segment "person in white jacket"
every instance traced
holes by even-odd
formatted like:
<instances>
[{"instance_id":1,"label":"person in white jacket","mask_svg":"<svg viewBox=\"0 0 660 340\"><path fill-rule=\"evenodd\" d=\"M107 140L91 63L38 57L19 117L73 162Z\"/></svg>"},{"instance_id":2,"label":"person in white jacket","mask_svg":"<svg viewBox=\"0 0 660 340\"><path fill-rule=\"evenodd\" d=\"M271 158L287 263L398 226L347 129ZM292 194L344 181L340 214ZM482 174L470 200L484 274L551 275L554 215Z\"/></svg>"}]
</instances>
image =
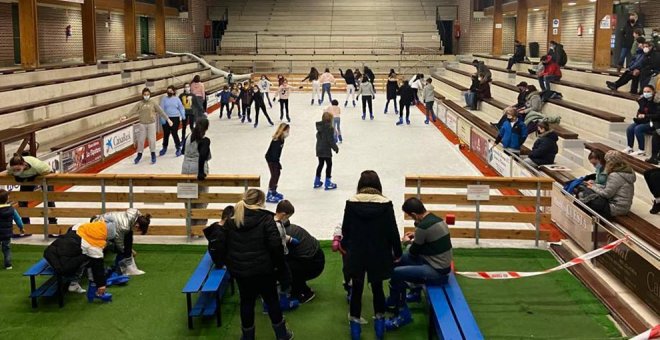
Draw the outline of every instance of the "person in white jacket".
<instances>
[{"instance_id":1,"label":"person in white jacket","mask_svg":"<svg viewBox=\"0 0 660 340\"><path fill-rule=\"evenodd\" d=\"M260 80L259 83L260 90L265 98L268 100L269 107L272 108L272 105L269 94L270 92L270 88L273 84L270 81L266 75L262 75Z\"/></svg>"},{"instance_id":2,"label":"person in white jacket","mask_svg":"<svg viewBox=\"0 0 660 340\"><path fill-rule=\"evenodd\" d=\"M422 74L417 74L410 78L410 85L412 89L413 87L414 93L414 100L413 105L416 105L419 101L419 92L424 86L423 79L424 75Z\"/></svg>"},{"instance_id":3,"label":"person in white jacket","mask_svg":"<svg viewBox=\"0 0 660 340\"><path fill-rule=\"evenodd\" d=\"M109 234L113 238L108 240L113 242L117 253L115 263L121 273L125 275L143 275L144 271L139 270L136 265L134 260L133 241L133 230L139 230L142 235L147 234L151 218L150 214L144 215L137 209L132 208L124 211L106 213L92 218L92 221L103 221L108 225Z\"/></svg>"}]
</instances>

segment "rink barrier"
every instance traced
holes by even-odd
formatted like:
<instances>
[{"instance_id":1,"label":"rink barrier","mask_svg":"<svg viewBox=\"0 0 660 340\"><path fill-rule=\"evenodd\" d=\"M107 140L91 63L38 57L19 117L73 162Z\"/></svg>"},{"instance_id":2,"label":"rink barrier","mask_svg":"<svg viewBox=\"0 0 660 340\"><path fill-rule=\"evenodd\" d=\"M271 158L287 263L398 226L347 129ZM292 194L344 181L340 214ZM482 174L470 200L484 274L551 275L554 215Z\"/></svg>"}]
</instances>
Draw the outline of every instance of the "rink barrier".
<instances>
[{"instance_id":1,"label":"rink barrier","mask_svg":"<svg viewBox=\"0 0 660 340\"><path fill-rule=\"evenodd\" d=\"M186 220L184 225L160 225L154 222L148 232L152 235L180 235L190 237L201 235L204 225L192 225L192 219L219 219L222 209L193 209L190 204L199 203L214 203L233 204L239 201L246 190L251 187L260 187L261 181L259 175L210 175L202 182L198 181L194 175L93 174L53 174L38 178L31 182L16 182L12 176L0 176L0 185L36 185L44 189L50 186L59 187L84 187L82 191L72 191L52 192L48 190L29 192L12 191L9 198L13 201L41 202L41 206L31 207L16 207L21 217L26 217L43 219L43 224L27 224L24 232L36 234L43 233L45 239L50 234L63 234L72 224L48 224L48 218L75 218L82 222L95 215L113 211L120 211L134 207L139 208L142 213L151 214L153 219L163 219ZM199 192L197 199L178 199L177 188L180 183L197 183L209 188L207 193ZM142 204L164 204L166 203L182 203L181 208L164 207L160 208L143 207ZM64 203L80 203L75 207L47 207L47 202ZM110 202L113 207L107 207Z\"/></svg>"},{"instance_id":2,"label":"rink barrier","mask_svg":"<svg viewBox=\"0 0 660 340\"><path fill-rule=\"evenodd\" d=\"M541 223L551 223L551 218L548 207L552 206L552 199L549 194L554 182L551 178L537 177L480 177L458 176L409 175L405 179L405 188L414 188L416 193L405 193L405 199L416 197L428 205L449 205L454 207L439 210L429 209L437 216L455 215L457 221L475 221L475 229L451 227L452 237L465 238L474 238L477 245L481 238L496 239L534 240L537 247L540 240L548 241L549 232L540 230ZM524 229L498 228L480 228L481 222L517 223L534 224L534 230ZM506 196L492 191L496 189L504 189L525 190L534 192L533 196L518 195ZM492 206L511 207L513 211L482 211L483 205ZM520 206L533 207L534 212L520 212L513 209ZM441 192L437 190L452 189ZM458 206L462 210L455 210ZM412 219L406 215L407 220Z\"/></svg>"}]
</instances>

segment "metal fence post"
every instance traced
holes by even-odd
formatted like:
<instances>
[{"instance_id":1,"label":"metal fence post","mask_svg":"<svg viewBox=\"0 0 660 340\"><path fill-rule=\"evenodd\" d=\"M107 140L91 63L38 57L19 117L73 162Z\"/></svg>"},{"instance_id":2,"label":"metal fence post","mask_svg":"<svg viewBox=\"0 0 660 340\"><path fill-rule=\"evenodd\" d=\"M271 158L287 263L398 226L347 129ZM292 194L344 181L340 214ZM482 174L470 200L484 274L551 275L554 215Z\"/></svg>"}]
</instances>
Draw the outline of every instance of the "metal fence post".
<instances>
[{"instance_id":1,"label":"metal fence post","mask_svg":"<svg viewBox=\"0 0 660 340\"><path fill-rule=\"evenodd\" d=\"M42 181L42 185L43 207L43 225L44 239L48 241L48 225L49 225L48 221L49 217L48 204L48 190L47 181L45 177L43 177Z\"/></svg>"},{"instance_id":2,"label":"metal fence post","mask_svg":"<svg viewBox=\"0 0 660 340\"><path fill-rule=\"evenodd\" d=\"M134 202L134 194L133 179L129 179L128 183L129 189L128 200L129 198L129 208L133 208Z\"/></svg>"},{"instance_id":3,"label":"metal fence post","mask_svg":"<svg viewBox=\"0 0 660 340\"><path fill-rule=\"evenodd\" d=\"M421 179L418 178L417 181L417 199L421 200Z\"/></svg>"},{"instance_id":4,"label":"metal fence post","mask_svg":"<svg viewBox=\"0 0 660 340\"><path fill-rule=\"evenodd\" d=\"M539 246L540 232L540 221L541 195L540 197L541 191L541 182L537 180L536 200L535 215L535 246L537 247Z\"/></svg>"},{"instance_id":5,"label":"metal fence post","mask_svg":"<svg viewBox=\"0 0 660 340\"><path fill-rule=\"evenodd\" d=\"M479 238L480 234L479 230L480 226L480 201L476 199L476 210L475 237L475 244L479 245ZM476 185L480 185L480 181L477 181Z\"/></svg>"},{"instance_id":6,"label":"metal fence post","mask_svg":"<svg viewBox=\"0 0 660 340\"><path fill-rule=\"evenodd\" d=\"M247 191L249 188L249 183L247 179L245 179L244 182L244 192L248 192Z\"/></svg>"},{"instance_id":7,"label":"metal fence post","mask_svg":"<svg viewBox=\"0 0 660 340\"><path fill-rule=\"evenodd\" d=\"M101 179L101 206L102 214L105 214L106 210L106 192L105 179Z\"/></svg>"},{"instance_id":8,"label":"metal fence post","mask_svg":"<svg viewBox=\"0 0 660 340\"><path fill-rule=\"evenodd\" d=\"M191 242L192 229L191 212L192 214L191 208L192 210L191 203L191 199L188 198L186 201L186 224L187 242ZM186 181L189 183L192 181L188 180Z\"/></svg>"}]
</instances>

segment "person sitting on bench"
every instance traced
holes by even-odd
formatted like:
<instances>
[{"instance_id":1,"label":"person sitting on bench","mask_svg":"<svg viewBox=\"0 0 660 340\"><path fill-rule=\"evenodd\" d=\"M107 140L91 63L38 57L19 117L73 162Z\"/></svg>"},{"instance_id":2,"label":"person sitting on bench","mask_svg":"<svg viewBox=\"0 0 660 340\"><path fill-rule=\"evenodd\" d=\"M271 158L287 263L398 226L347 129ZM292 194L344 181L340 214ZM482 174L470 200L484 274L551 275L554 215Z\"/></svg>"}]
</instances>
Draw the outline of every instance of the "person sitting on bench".
<instances>
[{"instance_id":1,"label":"person sitting on bench","mask_svg":"<svg viewBox=\"0 0 660 340\"><path fill-rule=\"evenodd\" d=\"M390 295L388 301L388 305L394 308L396 316L386 321L386 329L391 330L397 329L412 322L412 315L406 303L409 300L419 301L420 288L415 288L407 298L406 293L408 283L419 284L445 284L451 271L452 253L452 246L449 228L443 219L427 211L422 202L416 198L409 198L404 203L402 208L405 214L414 219L415 223L415 232L406 233L402 239L403 245L409 245L408 249L397 263L390 281Z\"/></svg>"},{"instance_id":2,"label":"person sitting on bench","mask_svg":"<svg viewBox=\"0 0 660 340\"><path fill-rule=\"evenodd\" d=\"M615 82L607 81L606 84L610 90L617 91L619 87L631 82L630 94L638 94L639 80L640 71L644 57L644 49L645 37L640 37L636 40L637 42L637 48L636 53L633 57L625 71Z\"/></svg>"},{"instance_id":3,"label":"person sitting on bench","mask_svg":"<svg viewBox=\"0 0 660 340\"><path fill-rule=\"evenodd\" d=\"M109 229L112 229L109 235L115 235L114 239L108 240L114 242L114 247L117 253L115 264L116 269L120 274L127 275L141 275L145 272L138 269L135 263L134 258L135 253L133 250L133 230L136 229L140 231L141 235L146 235L150 226L151 215L142 215L138 209L131 208L124 211L106 213L92 218L91 222L102 220L106 222Z\"/></svg>"},{"instance_id":4,"label":"person sitting on bench","mask_svg":"<svg viewBox=\"0 0 660 340\"><path fill-rule=\"evenodd\" d=\"M526 52L525 47L519 40L515 40L514 43L514 53L512 57L508 60L507 70L511 71L512 68L514 64L520 63L524 61L525 60Z\"/></svg>"},{"instance_id":5,"label":"person sitting on bench","mask_svg":"<svg viewBox=\"0 0 660 340\"><path fill-rule=\"evenodd\" d=\"M288 249L288 253L285 257L291 274L291 296L296 299L302 304L311 301L315 296L314 291L308 286L306 282L318 277L323 272L325 265L325 259L324 254L320 247L319 241L308 233L305 229L295 224L291 224L289 219L293 214L295 210L294 206L287 200L283 200L278 204L276 212L285 212L286 217L281 220L281 224L284 228L287 238L290 240L287 245Z\"/></svg>"},{"instance_id":6,"label":"person sitting on bench","mask_svg":"<svg viewBox=\"0 0 660 340\"><path fill-rule=\"evenodd\" d=\"M644 172L644 177L650 191L654 198L650 212L650 214L658 214L660 211L660 168L655 168L651 169Z\"/></svg>"},{"instance_id":7,"label":"person sitting on bench","mask_svg":"<svg viewBox=\"0 0 660 340\"><path fill-rule=\"evenodd\" d=\"M43 256L56 273L66 279L72 280L69 286L68 290L72 292L85 293L86 291L79 286L78 279L86 269L90 267L93 280L90 284L90 288L94 287L96 291L95 297L100 298L105 295L106 287L106 277L104 265L104 255L103 250L107 243L108 236L112 236L112 231L103 220L94 222L78 224L69 229L67 233L57 239L46 248Z\"/></svg>"},{"instance_id":8,"label":"person sitting on bench","mask_svg":"<svg viewBox=\"0 0 660 340\"><path fill-rule=\"evenodd\" d=\"M632 205L635 189L634 184L636 180L636 173L624 159L624 154L615 150L610 150L605 155L606 164L604 170L608 176L604 186L587 182L587 189L582 190L577 197L590 208L605 218L616 216L626 215L630 210Z\"/></svg>"}]
</instances>

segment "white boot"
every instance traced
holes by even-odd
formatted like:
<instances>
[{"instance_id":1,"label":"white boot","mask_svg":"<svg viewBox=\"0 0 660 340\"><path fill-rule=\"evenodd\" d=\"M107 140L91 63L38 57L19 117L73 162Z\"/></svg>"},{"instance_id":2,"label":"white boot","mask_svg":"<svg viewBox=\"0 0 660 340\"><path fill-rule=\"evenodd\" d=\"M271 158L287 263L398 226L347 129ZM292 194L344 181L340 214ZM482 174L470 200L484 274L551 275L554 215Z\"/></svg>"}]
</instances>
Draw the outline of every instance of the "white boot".
<instances>
[{"instance_id":1,"label":"white boot","mask_svg":"<svg viewBox=\"0 0 660 340\"><path fill-rule=\"evenodd\" d=\"M120 261L119 266L123 275L141 275L145 274L145 272L141 270L138 269L136 265L133 257L123 259L124 260Z\"/></svg>"},{"instance_id":2,"label":"white boot","mask_svg":"<svg viewBox=\"0 0 660 340\"><path fill-rule=\"evenodd\" d=\"M72 282L69 284L68 291L70 292L74 292L79 294L83 294L86 293L86 290L82 288L78 282Z\"/></svg>"}]
</instances>

